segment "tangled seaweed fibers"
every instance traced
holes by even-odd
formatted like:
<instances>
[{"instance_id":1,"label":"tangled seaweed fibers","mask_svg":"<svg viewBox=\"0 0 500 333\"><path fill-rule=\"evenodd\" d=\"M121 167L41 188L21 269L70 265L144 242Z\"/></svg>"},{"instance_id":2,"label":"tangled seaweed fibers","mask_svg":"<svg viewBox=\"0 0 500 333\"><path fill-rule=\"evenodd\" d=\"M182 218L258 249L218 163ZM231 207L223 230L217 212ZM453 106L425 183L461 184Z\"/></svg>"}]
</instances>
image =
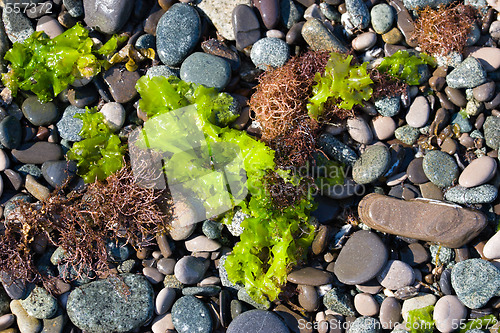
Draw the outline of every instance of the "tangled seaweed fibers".
<instances>
[{"instance_id":1,"label":"tangled seaweed fibers","mask_svg":"<svg viewBox=\"0 0 500 333\"><path fill-rule=\"evenodd\" d=\"M460 4L444 6L437 9L426 7L419 12L419 17L415 23L415 27L414 38L423 52L430 54L444 56L454 51L462 54L469 34L477 18L477 11L473 6Z\"/></svg>"},{"instance_id":2,"label":"tangled seaweed fibers","mask_svg":"<svg viewBox=\"0 0 500 333\"><path fill-rule=\"evenodd\" d=\"M140 187L135 183L133 173L125 166L118 172L110 176L103 182L90 183L85 192L71 192L66 196L55 193L47 200L32 204L22 202L5 223L5 229L0 236L0 270L8 275L12 280L19 279L34 282L41 282L50 290L53 282L50 275L39 271L34 262L37 255L35 240L45 239L50 245L60 247L66 252L62 263L72 273L64 277L69 281L84 277L105 277L111 275L110 257L106 246L108 242L121 240L137 249L151 245L155 236L166 229L173 215L171 199L166 191L157 191Z\"/></svg>"}]
</instances>

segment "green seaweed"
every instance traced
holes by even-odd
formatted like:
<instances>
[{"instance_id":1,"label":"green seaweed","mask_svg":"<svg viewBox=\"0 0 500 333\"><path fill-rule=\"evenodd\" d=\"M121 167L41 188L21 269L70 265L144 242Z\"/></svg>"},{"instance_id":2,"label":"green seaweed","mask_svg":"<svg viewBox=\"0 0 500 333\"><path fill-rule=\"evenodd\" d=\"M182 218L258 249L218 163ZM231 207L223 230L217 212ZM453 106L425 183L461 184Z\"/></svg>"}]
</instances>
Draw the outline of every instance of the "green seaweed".
<instances>
[{"instance_id":1,"label":"green seaweed","mask_svg":"<svg viewBox=\"0 0 500 333\"><path fill-rule=\"evenodd\" d=\"M426 65L430 65L435 66L435 62L432 57L429 56L424 53L420 53L420 55L411 55L407 50L400 50L388 57L385 57L377 68L381 72L389 73L390 75L400 79L410 85L419 85L420 76L419 71L419 66Z\"/></svg>"},{"instance_id":2,"label":"green seaweed","mask_svg":"<svg viewBox=\"0 0 500 333\"><path fill-rule=\"evenodd\" d=\"M416 309L409 311L408 316L406 328L412 333L432 333L434 330L434 326L435 322L433 318L434 305L430 305L423 308Z\"/></svg>"}]
</instances>

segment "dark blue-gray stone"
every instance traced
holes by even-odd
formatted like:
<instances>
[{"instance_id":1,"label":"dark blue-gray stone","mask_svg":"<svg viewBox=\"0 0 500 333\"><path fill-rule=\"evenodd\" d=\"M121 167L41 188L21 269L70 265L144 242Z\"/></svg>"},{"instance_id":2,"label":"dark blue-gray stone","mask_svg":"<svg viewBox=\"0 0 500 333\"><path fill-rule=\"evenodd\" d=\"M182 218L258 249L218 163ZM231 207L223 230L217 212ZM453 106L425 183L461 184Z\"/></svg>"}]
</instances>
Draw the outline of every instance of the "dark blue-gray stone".
<instances>
[{"instance_id":1,"label":"dark blue-gray stone","mask_svg":"<svg viewBox=\"0 0 500 333\"><path fill-rule=\"evenodd\" d=\"M467 188L458 185L450 189L445 192L445 199L459 204L477 204L490 203L494 201L497 197L498 193L498 189L493 185L489 184L486 184L475 187Z\"/></svg>"},{"instance_id":2,"label":"dark blue-gray stone","mask_svg":"<svg viewBox=\"0 0 500 333\"><path fill-rule=\"evenodd\" d=\"M412 127L408 125L404 125L396 129L394 134L396 138L397 139L406 144L411 146L412 145L416 142L420 134L420 131L416 128Z\"/></svg>"},{"instance_id":3,"label":"dark blue-gray stone","mask_svg":"<svg viewBox=\"0 0 500 333\"><path fill-rule=\"evenodd\" d=\"M183 296L176 301L172 307L171 312L173 324L178 333L212 333L213 326L210 311L202 301L193 296Z\"/></svg>"},{"instance_id":4,"label":"dark blue-gray stone","mask_svg":"<svg viewBox=\"0 0 500 333\"><path fill-rule=\"evenodd\" d=\"M367 184L376 180L384 174L388 168L391 158L388 147L380 145L374 145L367 148L360 157L354 164L352 173L354 181L359 184Z\"/></svg>"},{"instance_id":5,"label":"dark blue-gray stone","mask_svg":"<svg viewBox=\"0 0 500 333\"><path fill-rule=\"evenodd\" d=\"M13 149L12 154L18 161L22 163L35 164L41 164L47 161L58 160L63 157L63 153L60 145L55 143L51 143L43 141L40 142L24 144L19 147L19 149Z\"/></svg>"},{"instance_id":6,"label":"dark blue-gray stone","mask_svg":"<svg viewBox=\"0 0 500 333\"><path fill-rule=\"evenodd\" d=\"M474 88L486 82L487 76L486 72L480 62L475 58L470 56L454 68L446 77L446 81L448 85L452 88L458 89L463 88Z\"/></svg>"},{"instance_id":7,"label":"dark blue-gray stone","mask_svg":"<svg viewBox=\"0 0 500 333\"><path fill-rule=\"evenodd\" d=\"M407 9L412 10L419 8L430 7L435 8L439 6L440 5L446 5L452 2L452 0L403 0L404 5Z\"/></svg>"},{"instance_id":8,"label":"dark blue-gray stone","mask_svg":"<svg viewBox=\"0 0 500 333\"><path fill-rule=\"evenodd\" d=\"M423 160L423 169L425 174L432 183L440 187L447 187L452 185L457 178L459 174L459 170L457 165L453 157L442 151L433 150L426 153Z\"/></svg>"},{"instance_id":9,"label":"dark blue-gray stone","mask_svg":"<svg viewBox=\"0 0 500 333\"><path fill-rule=\"evenodd\" d=\"M214 286L211 285L207 286L203 286L187 287L182 289L182 293L185 297L190 295L195 296L203 296L210 297L215 296L219 294L221 290L221 287L213 285Z\"/></svg>"},{"instance_id":10,"label":"dark blue-gray stone","mask_svg":"<svg viewBox=\"0 0 500 333\"><path fill-rule=\"evenodd\" d=\"M11 198L5 203L3 213L4 217L8 217L8 216L15 208L19 207L21 203L31 203L32 201L32 197L24 194L19 193L15 195Z\"/></svg>"},{"instance_id":11,"label":"dark blue-gray stone","mask_svg":"<svg viewBox=\"0 0 500 333\"><path fill-rule=\"evenodd\" d=\"M205 220L202 225L202 231L204 235L210 239L216 239L220 238L222 229L223 229L223 224L219 222L211 220Z\"/></svg>"},{"instance_id":12,"label":"dark blue-gray stone","mask_svg":"<svg viewBox=\"0 0 500 333\"><path fill-rule=\"evenodd\" d=\"M363 0L346 0L345 2L346 10L349 15L351 22L355 28L360 29L364 29L368 27L370 23L370 13L366 5Z\"/></svg>"},{"instance_id":13,"label":"dark blue-gray stone","mask_svg":"<svg viewBox=\"0 0 500 333\"><path fill-rule=\"evenodd\" d=\"M304 12L303 7L296 2L292 0L280 0L280 19L283 25L289 29L296 23L300 21Z\"/></svg>"},{"instance_id":14,"label":"dark blue-gray stone","mask_svg":"<svg viewBox=\"0 0 500 333\"><path fill-rule=\"evenodd\" d=\"M288 59L290 55L290 51L288 46L285 41L277 38L262 38L256 42L253 46L251 50L250 57L255 66L261 69L266 70L271 67L272 68L280 67L284 65Z\"/></svg>"},{"instance_id":15,"label":"dark blue-gray stone","mask_svg":"<svg viewBox=\"0 0 500 333\"><path fill-rule=\"evenodd\" d=\"M113 34L118 32L123 26L129 18L133 8L135 1L127 0L83 0L83 4L85 17L85 22L90 27L98 30L106 34Z\"/></svg>"},{"instance_id":16,"label":"dark blue-gray stone","mask_svg":"<svg viewBox=\"0 0 500 333\"><path fill-rule=\"evenodd\" d=\"M83 4L82 0L63 0L63 3L69 14L73 17L79 17L84 15L84 11Z\"/></svg>"},{"instance_id":17,"label":"dark blue-gray stone","mask_svg":"<svg viewBox=\"0 0 500 333\"><path fill-rule=\"evenodd\" d=\"M380 332L381 325L380 321L376 319L371 317L367 317L363 316L364 317L359 317L350 325L349 329L349 333L376 333Z\"/></svg>"},{"instance_id":18,"label":"dark blue-gray stone","mask_svg":"<svg viewBox=\"0 0 500 333\"><path fill-rule=\"evenodd\" d=\"M457 112L458 113L454 113L451 118L451 123L453 124L457 124L460 128L460 132L463 133L469 133L473 128L469 120L465 118L460 114Z\"/></svg>"},{"instance_id":19,"label":"dark blue-gray stone","mask_svg":"<svg viewBox=\"0 0 500 333\"><path fill-rule=\"evenodd\" d=\"M193 7L183 3L176 3L161 17L157 25L156 38L157 52L160 59L166 66L175 66L181 63L193 50L198 42L201 35L201 21L198 13Z\"/></svg>"},{"instance_id":20,"label":"dark blue-gray stone","mask_svg":"<svg viewBox=\"0 0 500 333\"><path fill-rule=\"evenodd\" d=\"M57 107L54 103L50 102L44 103L40 102L36 96L30 96L23 102L22 107L22 111L27 120L32 124L36 126L44 126L48 125L52 123L57 119L58 115Z\"/></svg>"},{"instance_id":21,"label":"dark blue-gray stone","mask_svg":"<svg viewBox=\"0 0 500 333\"><path fill-rule=\"evenodd\" d=\"M439 280L439 285L442 292L446 295L450 295L454 294L451 284L451 269L449 268L443 271Z\"/></svg>"},{"instance_id":22,"label":"dark blue-gray stone","mask_svg":"<svg viewBox=\"0 0 500 333\"><path fill-rule=\"evenodd\" d=\"M61 161L47 161L43 163L41 168L44 178L49 184L55 188L59 188L63 186L66 182L71 180L76 174L77 169L75 161L59 160Z\"/></svg>"},{"instance_id":23,"label":"dark blue-gray stone","mask_svg":"<svg viewBox=\"0 0 500 333\"><path fill-rule=\"evenodd\" d=\"M490 299L495 296L500 296L500 270L489 262L481 259L469 259L457 263L453 268L451 274L451 283L460 301L467 307L471 309L476 309L485 306Z\"/></svg>"},{"instance_id":24,"label":"dark blue-gray stone","mask_svg":"<svg viewBox=\"0 0 500 333\"><path fill-rule=\"evenodd\" d=\"M170 68L169 66L163 65L157 65L159 66L154 66L148 69L146 73L146 76L150 78L152 77L161 76L169 77L172 76L180 77L179 69Z\"/></svg>"},{"instance_id":25,"label":"dark blue-gray stone","mask_svg":"<svg viewBox=\"0 0 500 333\"><path fill-rule=\"evenodd\" d=\"M340 22L341 20L341 15L339 11L332 5L325 2L321 2L319 6L321 11L325 17L329 20L333 22Z\"/></svg>"},{"instance_id":26,"label":"dark blue-gray stone","mask_svg":"<svg viewBox=\"0 0 500 333\"><path fill-rule=\"evenodd\" d=\"M123 332L131 331L145 324L153 316L154 297L154 293L150 284L143 275L129 274L124 274L116 278L111 277L107 279L91 282L75 289L70 293L67 303L67 313L72 323L79 328L86 331L96 333Z\"/></svg>"},{"instance_id":27,"label":"dark blue-gray stone","mask_svg":"<svg viewBox=\"0 0 500 333\"><path fill-rule=\"evenodd\" d=\"M150 34L144 34L138 38L135 44L135 47L138 49L146 49L150 48L154 49L156 46L156 37Z\"/></svg>"},{"instance_id":28,"label":"dark blue-gray stone","mask_svg":"<svg viewBox=\"0 0 500 333\"><path fill-rule=\"evenodd\" d=\"M375 101L374 105L379 114L386 117L392 117L398 114L400 110L400 97L398 94L397 96L389 97L384 97Z\"/></svg>"},{"instance_id":29,"label":"dark blue-gray stone","mask_svg":"<svg viewBox=\"0 0 500 333\"><path fill-rule=\"evenodd\" d=\"M371 10L371 20L372 26L376 33L381 34L388 32L391 28L394 22L395 16L395 11L392 7L385 3L381 3L374 6Z\"/></svg>"},{"instance_id":30,"label":"dark blue-gray stone","mask_svg":"<svg viewBox=\"0 0 500 333\"><path fill-rule=\"evenodd\" d=\"M483 125L484 136L486 145L492 149L496 149L500 148L500 117L492 116L488 116Z\"/></svg>"},{"instance_id":31,"label":"dark blue-gray stone","mask_svg":"<svg viewBox=\"0 0 500 333\"><path fill-rule=\"evenodd\" d=\"M324 133L320 135L317 141L317 145L323 152L336 161L343 163L347 165L353 165L358 158L355 151L345 144L339 140L335 138L332 134Z\"/></svg>"},{"instance_id":32,"label":"dark blue-gray stone","mask_svg":"<svg viewBox=\"0 0 500 333\"><path fill-rule=\"evenodd\" d=\"M114 240L110 240L106 242L106 249L109 256L112 261L118 262L122 262L126 260L130 257L131 253L131 249L129 245L125 244L125 242L121 240L118 241Z\"/></svg>"},{"instance_id":33,"label":"dark blue-gray stone","mask_svg":"<svg viewBox=\"0 0 500 333\"><path fill-rule=\"evenodd\" d=\"M56 124L60 137L66 140L75 142L83 140L79 134L83 126L83 122L81 119L73 117L78 113L85 113L85 109L81 109L76 107L77 106L69 105L65 110L61 119Z\"/></svg>"},{"instance_id":34,"label":"dark blue-gray stone","mask_svg":"<svg viewBox=\"0 0 500 333\"><path fill-rule=\"evenodd\" d=\"M204 86L216 88L220 90L225 89L231 78L231 68L228 62L222 58L217 56L201 52L196 52L187 57L183 62L180 69L180 78L185 81L204 85Z\"/></svg>"},{"instance_id":35,"label":"dark blue-gray stone","mask_svg":"<svg viewBox=\"0 0 500 333\"><path fill-rule=\"evenodd\" d=\"M323 303L327 309L334 311L341 314L345 316L355 316L356 312L355 313L352 300L348 294L342 291L338 288L333 288L324 295L323 299Z\"/></svg>"},{"instance_id":36,"label":"dark blue-gray stone","mask_svg":"<svg viewBox=\"0 0 500 333\"><path fill-rule=\"evenodd\" d=\"M5 147L10 149L14 149L18 147L21 143L22 139L22 129L19 121L15 117L11 116L6 116L0 123L0 143Z\"/></svg>"},{"instance_id":37,"label":"dark blue-gray stone","mask_svg":"<svg viewBox=\"0 0 500 333\"><path fill-rule=\"evenodd\" d=\"M235 317L228 327L227 332L228 333L290 333L289 329L277 315L269 311L259 310L258 309L244 312Z\"/></svg>"},{"instance_id":38,"label":"dark blue-gray stone","mask_svg":"<svg viewBox=\"0 0 500 333\"><path fill-rule=\"evenodd\" d=\"M51 295L50 295L46 289L36 286L21 302L22 306L30 316L34 317L38 319L43 319L50 318L56 314L58 307L57 300Z\"/></svg>"}]
</instances>

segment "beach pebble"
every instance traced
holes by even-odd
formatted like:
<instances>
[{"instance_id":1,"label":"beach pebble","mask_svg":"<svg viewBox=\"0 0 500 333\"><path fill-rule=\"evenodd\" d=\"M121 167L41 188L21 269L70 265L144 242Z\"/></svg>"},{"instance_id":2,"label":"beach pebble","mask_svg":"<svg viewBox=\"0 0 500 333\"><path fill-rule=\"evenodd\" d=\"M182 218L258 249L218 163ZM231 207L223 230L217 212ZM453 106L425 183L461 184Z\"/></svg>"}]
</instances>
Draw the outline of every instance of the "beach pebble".
<instances>
[{"instance_id":1,"label":"beach pebble","mask_svg":"<svg viewBox=\"0 0 500 333\"><path fill-rule=\"evenodd\" d=\"M446 80L449 87L458 89L461 88L474 88L482 84L486 81L486 73L480 62L476 58L472 57L468 57L451 71L446 77Z\"/></svg>"},{"instance_id":2,"label":"beach pebble","mask_svg":"<svg viewBox=\"0 0 500 333\"><path fill-rule=\"evenodd\" d=\"M39 101L37 97L31 96L24 101L22 105L22 110L25 117L35 126L43 126L48 125L54 122L58 116L57 108L55 104L51 102L43 103Z\"/></svg>"},{"instance_id":3,"label":"beach pebble","mask_svg":"<svg viewBox=\"0 0 500 333\"><path fill-rule=\"evenodd\" d=\"M211 333L213 326L210 310L207 307L201 300L193 296L183 296L174 303L171 310L173 324L178 333L190 333L194 332L201 333Z\"/></svg>"},{"instance_id":4,"label":"beach pebble","mask_svg":"<svg viewBox=\"0 0 500 333\"><path fill-rule=\"evenodd\" d=\"M188 251L193 252L212 252L217 250L221 247L220 243L217 242L207 237L202 235L197 235L199 236L194 236L189 239L185 241L185 246Z\"/></svg>"},{"instance_id":5,"label":"beach pebble","mask_svg":"<svg viewBox=\"0 0 500 333\"><path fill-rule=\"evenodd\" d=\"M404 301L403 304L401 312L404 319L406 322L408 319L408 313L412 310L418 309L426 307L430 305L434 305L437 301L437 297L434 295L430 294L426 294L424 295L423 295L411 298Z\"/></svg>"},{"instance_id":6,"label":"beach pebble","mask_svg":"<svg viewBox=\"0 0 500 333\"><path fill-rule=\"evenodd\" d=\"M318 286L329 284L333 281L333 277L331 273L314 268L310 267L306 267L292 272L288 274L287 279L290 282L301 285Z\"/></svg>"},{"instance_id":7,"label":"beach pebble","mask_svg":"<svg viewBox=\"0 0 500 333\"><path fill-rule=\"evenodd\" d=\"M370 23L370 13L365 3L361 0L345 0L345 4L348 15L349 13L350 20L354 27L358 29L364 29L368 27Z\"/></svg>"},{"instance_id":8,"label":"beach pebble","mask_svg":"<svg viewBox=\"0 0 500 333\"><path fill-rule=\"evenodd\" d=\"M175 276L181 283L190 285L195 284L201 280L206 270L206 267L202 259L196 257L190 256L186 256L180 259L179 259L175 266L174 271Z\"/></svg>"},{"instance_id":9,"label":"beach pebble","mask_svg":"<svg viewBox=\"0 0 500 333\"><path fill-rule=\"evenodd\" d=\"M481 259L468 259L457 263L452 269L451 280L452 285L460 301L467 307L471 309L477 309L483 307L492 297L500 295L500 270L489 262Z\"/></svg>"},{"instance_id":10,"label":"beach pebble","mask_svg":"<svg viewBox=\"0 0 500 333\"><path fill-rule=\"evenodd\" d=\"M78 108L70 104L64 111L61 119L56 124L59 134L63 139L76 142L82 140L81 136L79 134L83 126L83 122L81 119L73 117L78 113L84 113L87 111L84 109Z\"/></svg>"},{"instance_id":11,"label":"beach pebble","mask_svg":"<svg viewBox=\"0 0 500 333\"><path fill-rule=\"evenodd\" d=\"M370 13L371 15L371 22L373 28L377 34L383 34L389 31L393 24L395 17L395 11L392 7L385 3L381 3L376 5L372 8Z\"/></svg>"},{"instance_id":12,"label":"beach pebble","mask_svg":"<svg viewBox=\"0 0 500 333\"><path fill-rule=\"evenodd\" d=\"M396 260L389 260L386 265L378 275L377 274L377 279L382 286L388 289L395 290L403 287L408 286L413 284L415 278L414 271L409 265L402 261Z\"/></svg>"},{"instance_id":13,"label":"beach pebble","mask_svg":"<svg viewBox=\"0 0 500 333\"><path fill-rule=\"evenodd\" d=\"M462 172L459 178L459 183L461 186L469 188L481 185L489 181L496 174L497 166L497 162L492 158L488 156L482 156L477 159L473 160Z\"/></svg>"},{"instance_id":14,"label":"beach pebble","mask_svg":"<svg viewBox=\"0 0 500 333\"><path fill-rule=\"evenodd\" d=\"M360 117L350 118L347 121L347 126L349 135L356 141L363 144L368 144L372 142L373 136L369 126L364 119Z\"/></svg>"},{"instance_id":15,"label":"beach pebble","mask_svg":"<svg viewBox=\"0 0 500 333\"><path fill-rule=\"evenodd\" d=\"M122 274L120 282L125 284L126 291L117 286L118 280L111 278L96 281L85 284L73 290L68 297L67 308L68 315L72 323L82 330L99 333L106 333L114 331L119 332L124 332L138 328L147 322L151 317L153 313L154 303L153 299L154 295L152 287L144 276L133 274ZM127 295L125 298L124 291Z\"/></svg>"},{"instance_id":16,"label":"beach pebble","mask_svg":"<svg viewBox=\"0 0 500 333\"><path fill-rule=\"evenodd\" d=\"M457 124L459 127L461 133L468 133L472 131L473 129L472 125L468 119L463 117L460 113L454 113L451 117L451 124Z\"/></svg>"},{"instance_id":17,"label":"beach pebble","mask_svg":"<svg viewBox=\"0 0 500 333\"><path fill-rule=\"evenodd\" d=\"M83 0L83 5L85 17L85 22L88 26L96 29L106 34L113 34L118 32L127 21L133 9L134 2L126 0Z\"/></svg>"},{"instance_id":18,"label":"beach pebble","mask_svg":"<svg viewBox=\"0 0 500 333\"><path fill-rule=\"evenodd\" d=\"M493 47L483 47L476 50L472 51L469 55L475 58L480 62L483 67L487 72L491 72L497 70L500 66L500 49Z\"/></svg>"},{"instance_id":19,"label":"beach pebble","mask_svg":"<svg viewBox=\"0 0 500 333\"><path fill-rule=\"evenodd\" d=\"M323 303L328 310L334 311L345 316L355 316L355 312L353 303L350 295L343 291L338 288L331 288L323 297Z\"/></svg>"},{"instance_id":20,"label":"beach pebble","mask_svg":"<svg viewBox=\"0 0 500 333\"><path fill-rule=\"evenodd\" d=\"M440 187L446 187L452 185L458 176L459 172L458 167L455 161L451 156L446 153L439 151L434 150L429 152L424 156L423 163L423 168L425 174L431 182Z\"/></svg>"},{"instance_id":21,"label":"beach pebble","mask_svg":"<svg viewBox=\"0 0 500 333\"><path fill-rule=\"evenodd\" d=\"M440 298L436 303L434 308L433 317L436 327L440 332L444 333L448 333L452 332L456 329L456 325L462 323L467 316L467 310L465 306L461 303L457 296L451 295L447 295Z\"/></svg>"},{"instance_id":22,"label":"beach pebble","mask_svg":"<svg viewBox=\"0 0 500 333\"><path fill-rule=\"evenodd\" d=\"M418 129L408 125L404 125L396 129L394 134L396 138L405 144L410 146L416 143L417 140L420 135L420 133Z\"/></svg>"},{"instance_id":23,"label":"beach pebble","mask_svg":"<svg viewBox=\"0 0 500 333\"><path fill-rule=\"evenodd\" d=\"M354 305L357 312L363 316L376 316L379 312L380 306L373 296L367 293L360 293L355 295L354 300Z\"/></svg>"},{"instance_id":24,"label":"beach pebble","mask_svg":"<svg viewBox=\"0 0 500 333\"><path fill-rule=\"evenodd\" d=\"M371 317L367 317L363 316L364 317L360 317L356 318L349 328L348 332L351 333L376 333L380 332L381 325L380 324L379 320Z\"/></svg>"},{"instance_id":25,"label":"beach pebble","mask_svg":"<svg viewBox=\"0 0 500 333\"><path fill-rule=\"evenodd\" d=\"M388 253L385 245L375 233L362 230L354 233L348 240L341 250L334 266L334 274L342 283L350 285L362 284L374 278L382 269L386 265L388 258ZM358 263L355 265L351 264L354 262Z\"/></svg>"},{"instance_id":26,"label":"beach pebble","mask_svg":"<svg viewBox=\"0 0 500 333\"><path fill-rule=\"evenodd\" d=\"M380 321L383 329L393 329L395 325L401 321L401 306L399 302L396 298L392 297L386 297L383 301L380 307Z\"/></svg>"},{"instance_id":27,"label":"beach pebble","mask_svg":"<svg viewBox=\"0 0 500 333\"><path fill-rule=\"evenodd\" d=\"M19 162L27 164L42 164L47 161L59 160L63 157L63 153L60 145L58 144L40 141L35 143L24 144L18 149L13 149L11 152L12 154Z\"/></svg>"},{"instance_id":28,"label":"beach pebble","mask_svg":"<svg viewBox=\"0 0 500 333\"><path fill-rule=\"evenodd\" d=\"M423 96L417 96L411 105L407 114L405 118L407 124L415 128L423 127L427 122L429 118L430 112L430 107L427 99Z\"/></svg>"},{"instance_id":29,"label":"beach pebble","mask_svg":"<svg viewBox=\"0 0 500 333\"><path fill-rule=\"evenodd\" d=\"M311 49L317 51L321 50L325 50L337 52L342 53L346 53L348 50L341 40L334 35L322 22L316 19L312 19L307 21L306 21L302 28L301 33L304 39Z\"/></svg>"},{"instance_id":30,"label":"beach pebble","mask_svg":"<svg viewBox=\"0 0 500 333\"><path fill-rule=\"evenodd\" d=\"M314 286L300 285L296 288L299 294L298 297L299 304L308 312L312 312L316 311L319 307L319 296Z\"/></svg>"},{"instance_id":31,"label":"beach pebble","mask_svg":"<svg viewBox=\"0 0 500 333\"><path fill-rule=\"evenodd\" d=\"M326 132L321 134L317 140L317 144L321 150L327 154L328 156L336 161L349 165L353 165L357 158L356 152L344 143L336 138L331 134Z\"/></svg>"},{"instance_id":32,"label":"beach pebble","mask_svg":"<svg viewBox=\"0 0 500 333\"><path fill-rule=\"evenodd\" d=\"M10 307L12 312L16 318L17 325L21 333L39 333L42 329L42 321L30 316L22 306L20 300L14 300L10 303Z\"/></svg>"},{"instance_id":33,"label":"beach pebble","mask_svg":"<svg viewBox=\"0 0 500 333\"><path fill-rule=\"evenodd\" d=\"M281 0L280 3L280 19L284 26L286 26L288 30L295 24L299 22L304 12L303 8L293 0Z\"/></svg>"},{"instance_id":34,"label":"beach pebble","mask_svg":"<svg viewBox=\"0 0 500 333\"><path fill-rule=\"evenodd\" d=\"M231 69L229 63L221 57L201 52L195 52L186 58L183 62L180 69L180 78L185 81L204 85L204 86L216 88L222 91L227 85L231 78Z\"/></svg>"},{"instance_id":35,"label":"beach pebble","mask_svg":"<svg viewBox=\"0 0 500 333\"><path fill-rule=\"evenodd\" d=\"M5 30L5 32L12 43L18 42L21 43L29 37L31 36L34 31L33 27L29 19L24 15L22 11L17 11L13 10L9 11L4 9L2 12L2 19Z\"/></svg>"},{"instance_id":36,"label":"beach pebble","mask_svg":"<svg viewBox=\"0 0 500 333\"><path fill-rule=\"evenodd\" d=\"M241 4L236 6L233 10L232 15L232 22L236 43L237 49L241 50L253 44L259 40L261 35L260 30L260 24L258 19L255 13L251 7L245 4Z\"/></svg>"},{"instance_id":37,"label":"beach pebble","mask_svg":"<svg viewBox=\"0 0 500 333\"><path fill-rule=\"evenodd\" d=\"M476 87L472 90L473 94L474 97L477 101L482 102L490 101L494 96L496 85L494 81L490 81Z\"/></svg>"},{"instance_id":38,"label":"beach pebble","mask_svg":"<svg viewBox=\"0 0 500 333\"><path fill-rule=\"evenodd\" d=\"M162 288L156 297L155 304L155 312L157 315L161 315L169 311L173 304L176 298L176 293L175 289L171 288Z\"/></svg>"},{"instance_id":39,"label":"beach pebble","mask_svg":"<svg viewBox=\"0 0 500 333\"><path fill-rule=\"evenodd\" d=\"M126 112L123 106L119 103L114 102L110 102L103 105L100 111L103 115L105 124L113 131L115 132L122 128L125 122Z\"/></svg>"},{"instance_id":40,"label":"beach pebble","mask_svg":"<svg viewBox=\"0 0 500 333\"><path fill-rule=\"evenodd\" d=\"M41 287L35 287L21 302L22 306L30 316L39 319L43 319L50 318L56 314L58 308L57 300L51 295L47 292L47 290Z\"/></svg>"},{"instance_id":41,"label":"beach pebble","mask_svg":"<svg viewBox=\"0 0 500 333\"><path fill-rule=\"evenodd\" d=\"M386 140L390 138L394 135L397 125L393 118L389 117L378 116L372 120L373 134L374 137L379 140Z\"/></svg>"},{"instance_id":42,"label":"beach pebble","mask_svg":"<svg viewBox=\"0 0 500 333\"><path fill-rule=\"evenodd\" d=\"M498 189L494 186L489 184L485 184L476 187L466 188L459 185L449 189L445 193L445 198L446 200L460 204L471 204L490 203L494 201L497 197L498 193Z\"/></svg>"},{"instance_id":43,"label":"beach pebble","mask_svg":"<svg viewBox=\"0 0 500 333\"><path fill-rule=\"evenodd\" d=\"M262 38L253 45L250 55L252 61L256 66L263 70L267 70L269 66L274 68L283 66L289 58L290 54L289 48L287 44L282 40L277 38Z\"/></svg>"},{"instance_id":44,"label":"beach pebble","mask_svg":"<svg viewBox=\"0 0 500 333\"><path fill-rule=\"evenodd\" d=\"M120 103L126 103L134 99L138 94L135 86L140 77L139 73L136 71L132 71L124 70L119 66L113 66L104 73L103 77L115 102Z\"/></svg>"},{"instance_id":45,"label":"beach pebble","mask_svg":"<svg viewBox=\"0 0 500 333\"><path fill-rule=\"evenodd\" d=\"M14 149L18 148L22 141L22 129L18 119L12 116L8 116L0 121L0 144L9 149Z\"/></svg>"},{"instance_id":46,"label":"beach pebble","mask_svg":"<svg viewBox=\"0 0 500 333\"><path fill-rule=\"evenodd\" d=\"M487 241L483 249L483 254L486 258L493 259L500 259L500 231L499 231Z\"/></svg>"},{"instance_id":47,"label":"beach pebble","mask_svg":"<svg viewBox=\"0 0 500 333\"><path fill-rule=\"evenodd\" d=\"M355 163L353 167L353 179L356 183L361 184L367 184L372 182L376 180L385 173L389 166L390 160L390 155L389 151L385 146L373 145L366 149L365 151Z\"/></svg>"},{"instance_id":48,"label":"beach pebble","mask_svg":"<svg viewBox=\"0 0 500 333\"><path fill-rule=\"evenodd\" d=\"M41 168L43 177L49 184L55 188L59 188L68 181L72 179L76 174L77 169L75 161L71 161L61 160L55 161L51 160L43 163Z\"/></svg>"},{"instance_id":49,"label":"beach pebble","mask_svg":"<svg viewBox=\"0 0 500 333\"><path fill-rule=\"evenodd\" d=\"M161 17L158 23L156 32L157 52L160 59L164 65L171 66L175 66L181 63L193 50L197 44L201 35L201 22L200 17L195 8L184 3L176 3Z\"/></svg>"},{"instance_id":50,"label":"beach pebble","mask_svg":"<svg viewBox=\"0 0 500 333\"><path fill-rule=\"evenodd\" d=\"M375 33L371 32L366 32L357 36L352 42L352 46L354 50L359 51L365 51L371 48L376 44L377 40L377 36Z\"/></svg>"},{"instance_id":51,"label":"beach pebble","mask_svg":"<svg viewBox=\"0 0 500 333\"><path fill-rule=\"evenodd\" d=\"M257 310L253 310L247 311L237 316L230 324L227 329L227 333L267 333L271 332L276 333L290 333L290 331L281 319L276 315L273 312L255 309Z\"/></svg>"},{"instance_id":52,"label":"beach pebble","mask_svg":"<svg viewBox=\"0 0 500 333\"><path fill-rule=\"evenodd\" d=\"M239 5L250 5L252 0L236 0L230 1L208 0L204 0L197 3L197 7L201 12L207 16L214 25L220 35L226 39L231 40L235 40L235 34L233 29L232 20L232 14L235 7Z\"/></svg>"},{"instance_id":53,"label":"beach pebble","mask_svg":"<svg viewBox=\"0 0 500 333\"><path fill-rule=\"evenodd\" d=\"M500 117L490 116L486 118L486 119L483 125L484 135L485 142L487 146L493 149L497 149L500 148Z\"/></svg>"},{"instance_id":54,"label":"beach pebble","mask_svg":"<svg viewBox=\"0 0 500 333\"><path fill-rule=\"evenodd\" d=\"M393 97L384 97L375 101L375 107L379 114L385 117L392 117L398 114L400 110L400 98L399 96L395 96Z\"/></svg>"}]
</instances>

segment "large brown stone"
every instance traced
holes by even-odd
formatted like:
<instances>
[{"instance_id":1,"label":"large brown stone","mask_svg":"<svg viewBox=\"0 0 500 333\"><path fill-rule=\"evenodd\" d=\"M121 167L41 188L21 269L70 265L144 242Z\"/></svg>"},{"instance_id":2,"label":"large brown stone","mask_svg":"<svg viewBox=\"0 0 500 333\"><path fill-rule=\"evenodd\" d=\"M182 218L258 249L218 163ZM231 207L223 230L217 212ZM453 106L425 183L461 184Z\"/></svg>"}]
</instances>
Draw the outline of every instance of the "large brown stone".
<instances>
[{"instance_id":1,"label":"large brown stone","mask_svg":"<svg viewBox=\"0 0 500 333\"><path fill-rule=\"evenodd\" d=\"M435 243L452 248L457 248L466 244L480 233L486 225L486 218L482 213L444 202L426 199L402 200L378 194L369 194L362 199L357 209L362 222L375 229L383 232Z\"/></svg>"}]
</instances>

